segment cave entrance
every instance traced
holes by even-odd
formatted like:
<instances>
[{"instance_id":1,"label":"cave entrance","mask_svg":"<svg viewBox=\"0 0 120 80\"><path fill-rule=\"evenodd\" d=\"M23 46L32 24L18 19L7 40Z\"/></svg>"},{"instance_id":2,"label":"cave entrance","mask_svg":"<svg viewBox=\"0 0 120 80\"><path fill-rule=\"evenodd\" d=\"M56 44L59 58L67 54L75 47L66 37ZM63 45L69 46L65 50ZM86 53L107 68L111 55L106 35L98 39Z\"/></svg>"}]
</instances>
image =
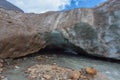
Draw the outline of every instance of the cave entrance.
<instances>
[{"instance_id":1,"label":"cave entrance","mask_svg":"<svg viewBox=\"0 0 120 80\"><path fill-rule=\"evenodd\" d=\"M86 57L90 56L86 54L88 54L86 51L79 47L74 46L73 44L68 44L70 45L66 44L68 45L64 44L63 43L64 47L63 47L56 45L49 45L42 49L41 49L38 51L34 53L21 57L16 58L14 59L26 58L38 56L45 55L47 56L48 54L48 56L53 55L57 55L58 56L62 55L67 56L71 56L82 57Z\"/></svg>"},{"instance_id":2,"label":"cave entrance","mask_svg":"<svg viewBox=\"0 0 120 80\"><path fill-rule=\"evenodd\" d=\"M82 49L79 48L79 53L77 49L78 48L73 48L67 47L69 48L64 48L52 45L53 46L47 46L46 48L42 49L37 52L36 53L36 54L40 54L44 53L49 54L56 54L60 55L58 54L69 55L78 55L87 54L87 52L86 52Z\"/></svg>"},{"instance_id":3,"label":"cave entrance","mask_svg":"<svg viewBox=\"0 0 120 80\"><path fill-rule=\"evenodd\" d=\"M90 60L88 59L93 60L98 60L102 61L115 62L119 63L119 61L114 59L102 57L97 56L93 55L90 54L86 52L86 51L79 47L77 47L71 44L71 47L63 48L59 46L54 45L50 45L46 47L43 49L39 50L39 51L32 54L27 55L27 56L16 58L15 57L15 61L16 59L29 58L31 57L32 58L39 56L54 56L55 54L56 58L59 57L59 58L64 56L67 57L72 57L70 56L78 58L84 58Z\"/></svg>"}]
</instances>

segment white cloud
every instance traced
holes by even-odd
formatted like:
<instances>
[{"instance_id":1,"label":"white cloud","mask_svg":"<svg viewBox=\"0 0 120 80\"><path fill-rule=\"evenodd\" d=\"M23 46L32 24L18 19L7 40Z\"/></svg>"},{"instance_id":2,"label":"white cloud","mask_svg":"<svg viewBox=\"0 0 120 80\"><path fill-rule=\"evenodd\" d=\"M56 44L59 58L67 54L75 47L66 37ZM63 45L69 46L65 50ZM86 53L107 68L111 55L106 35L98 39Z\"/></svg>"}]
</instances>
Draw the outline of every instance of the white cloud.
<instances>
[{"instance_id":1,"label":"white cloud","mask_svg":"<svg viewBox=\"0 0 120 80\"><path fill-rule=\"evenodd\" d=\"M23 10L28 13L30 12L39 13L49 11L56 11L61 9L59 8L64 8L66 4L69 5L70 4L70 0L6 0L12 3L17 6Z\"/></svg>"}]
</instances>

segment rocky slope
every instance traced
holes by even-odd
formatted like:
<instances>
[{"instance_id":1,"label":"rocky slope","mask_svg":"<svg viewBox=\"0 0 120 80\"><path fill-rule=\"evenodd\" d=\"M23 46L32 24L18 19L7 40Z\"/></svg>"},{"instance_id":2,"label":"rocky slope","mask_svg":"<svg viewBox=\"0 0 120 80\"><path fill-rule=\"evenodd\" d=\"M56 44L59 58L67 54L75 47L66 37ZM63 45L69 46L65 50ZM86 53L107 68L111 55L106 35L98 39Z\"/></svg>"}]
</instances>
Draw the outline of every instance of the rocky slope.
<instances>
[{"instance_id":1,"label":"rocky slope","mask_svg":"<svg viewBox=\"0 0 120 80\"><path fill-rule=\"evenodd\" d=\"M120 1L118 0L111 0L103 4L96 8L92 9L76 9L68 11L59 12L49 12L41 14L37 14L29 13L30 14L4 10L5 9L0 9L0 56L1 58L5 58L9 57L11 58L23 56L36 52L43 48L47 46L55 48L56 47L62 48L64 49L76 51L76 52L81 53L81 49L92 55L104 57L117 59L120 60L120 32L119 33L120 27L120 5ZM113 7L117 5L117 8Z\"/></svg>"},{"instance_id":2,"label":"rocky slope","mask_svg":"<svg viewBox=\"0 0 120 80\"><path fill-rule=\"evenodd\" d=\"M9 2L5 0L0 0L0 8L3 8L9 10L13 10L21 12L25 12L24 11L14 5Z\"/></svg>"}]
</instances>

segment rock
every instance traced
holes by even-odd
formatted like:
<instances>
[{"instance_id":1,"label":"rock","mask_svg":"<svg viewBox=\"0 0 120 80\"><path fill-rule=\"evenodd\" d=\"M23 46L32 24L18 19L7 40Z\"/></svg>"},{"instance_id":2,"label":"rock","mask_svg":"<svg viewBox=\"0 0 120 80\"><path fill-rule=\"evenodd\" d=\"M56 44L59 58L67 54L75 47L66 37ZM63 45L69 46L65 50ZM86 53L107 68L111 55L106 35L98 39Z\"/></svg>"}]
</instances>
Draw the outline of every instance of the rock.
<instances>
[{"instance_id":1,"label":"rock","mask_svg":"<svg viewBox=\"0 0 120 80\"><path fill-rule=\"evenodd\" d=\"M52 79L51 78L51 76L49 75L45 75L47 74L43 75L44 78L48 80Z\"/></svg>"},{"instance_id":2,"label":"rock","mask_svg":"<svg viewBox=\"0 0 120 80\"><path fill-rule=\"evenodd\" d=\"M76 71L71 71L69 74L69 79L71 79L75 80L79 79L81 75L79 71L75 70Z\"/></svg>"},{"instance_id":3,"label":"rock","mask_svg":"<svg viewBox=\"0 0 120 80\"><path fill-rule=\"evenodd\" d=\"M42 60L41 56L36 56L35 59L37 61L41 61Z\"/></svg>"},{"instance_id":4,"label":"rock","mask_svg":"<svg viewBox=\"0 0 120 80\"><path fill-rule=\"evenodd\" d=\"M35 64L37 65L34 65L27 69L27 71L26 71L28 75L28 79L33 80L37 79L50 80L108 80L108 78L104 75L102 73L98 72L98 74L96 74L93 78L93 76L86 73L83 75L82 74L84 73L80 73L81 71L82 70L78 71L80 70L75 70L67 68L57 66L51 65L41 65ZM55 70L54 67L57 67Z\"/></svg>"},{"instance_id":5,"label":"rock","mask_svg":"<svg viewBox=\"0 0 120 80\"><path fill-rule=\"evenodd\" d=\"M0 59L0 63L3 63L5 61L2 59Z\"/></svg>"},{"instance_id":6,"label":"rock","mask_svg":"<svg viewBox=\"0 0 120 80\"><path fill-rule=\"evenodd\" d=\"M1 64L0 62L0 68L4 67L3 66L2 62Z\"/></svg>"},{"instance_id":7,"label":"rock","mask_svg":"<svg viewBox=\"0 0 120 80\"><path fill-rule=\"evenodd\" d=\"M59 48L68 49L74 52L76 52L80 54L88 54L96 56L115 59L120 60L120 44L119 46L120 40L120 15L119 17L120 11L120 1L118 0L108 0L107 2L103 4L98 7L90 9L84 8L86 9L76 9L68 11L59 12L48 12L41 14L25 13L21 13L13 11L3 10L5 9L0 9L0 58L14 58L34 53L46 47L53 48Z\"/></svg>"},{"instance_id":8,"label":"rock","mask_svg":"<svg viewBox=\"0 0 120 80\"><path fill-rule=\"evenodd\" d=\"M86 69L87 74L93 75L93 76L97 74L96 68L95 70L93 67L89 67L87 68Z\"/></svg>"},{"instance_id":9,"label":"rock","mask_svg":"<svg viewBox=\"0 0 120 80\"><path fill-rule=\"evenodd\" d=\"M0 68L0 73L4 72L3 71L3 68Z\"/></svg>"},{"instance_id":10,"label":"rock","mask_svg":"<svg viewBox=\"0 0 120 80\"><path fill-rule=\"evenodd\" d=\"M19 66L15 66L15 69L19 69L20 67Z\"/></svg>"},{"instance_id":11,"label":"rock","mask_svg":"<svg viewBox=\"0 0 120 80\"><path fill-rule=\"evenodd\" d=\"M83 75L81 75L80 78L83 79L87 79L87 77Z\"/></svg>"}]
</instances>

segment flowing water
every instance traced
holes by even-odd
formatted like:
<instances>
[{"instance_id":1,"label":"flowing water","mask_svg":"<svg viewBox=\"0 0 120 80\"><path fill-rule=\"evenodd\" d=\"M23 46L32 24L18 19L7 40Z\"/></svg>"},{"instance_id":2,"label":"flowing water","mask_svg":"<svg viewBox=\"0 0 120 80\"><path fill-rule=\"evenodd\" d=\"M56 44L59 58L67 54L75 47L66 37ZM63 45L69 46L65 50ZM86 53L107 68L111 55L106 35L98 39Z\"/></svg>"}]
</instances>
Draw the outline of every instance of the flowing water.
<instances>
[{"instance_id":1,"label":"flowing water","mask_svg":"<svg viewBox=\"0 0 120 80\"><path fill-rule=\"evenodd\" d=\"M25 70L29 67L35 64L56 64L60 66L74 69L78 69L79 70L81 68L90 67L88 66L96 68L99 71L106 75L111 80L120 80L120 64L118 61L117 63L115 62L104 61L96 59L94 59L78 55L70 54L64 54L61 52L41 52L41 53L34 55L18 59L10 61L11 60L7 61L10 63L8 63L9 65L6 64L5 69L3 75L5 75L6 76L8 80L28 80L25 73ZM36 59L36 56L39 56L39 59Z\"/></svg>"}]
</instances>

